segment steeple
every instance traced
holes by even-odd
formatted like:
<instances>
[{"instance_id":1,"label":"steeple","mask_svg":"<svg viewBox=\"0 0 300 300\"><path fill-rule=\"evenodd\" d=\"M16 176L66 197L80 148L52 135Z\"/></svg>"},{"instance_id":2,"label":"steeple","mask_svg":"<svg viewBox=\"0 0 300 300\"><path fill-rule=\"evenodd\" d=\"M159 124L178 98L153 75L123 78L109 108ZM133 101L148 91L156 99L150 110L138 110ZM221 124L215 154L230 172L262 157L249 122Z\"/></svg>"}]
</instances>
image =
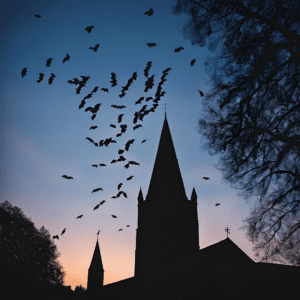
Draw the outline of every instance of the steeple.
<instances>
[{"instance_id":1,"label":"steeple","mask_svg":"<svg viewBox=\"0 0 300 300\"><path fill-rule=\"evenodd\" d=\"M149 200L152 202L159 195L163 197L168 196L167 198L172 199L177 198L183 199L187 199L186 193L180 171L178 161L175 150L167 120L166 113L165 116L163 127L161 134L156 157L153 170L149 187L148 193L146 197L146 201Z\"/></svg>"},{"instance_id":2,"label":"steeple","mask_svg":"<svg viewBox=\"0 0 300 300\"><path fill-rule=\"evenodd\" d=\"M96 294L101 293L103 286L104 275L104 271L100 252L99 244L97 238L97 241L92 259L90 266L88 270L88 278L87 289L90 295L91 294Z\"/></svg>"}]
</instances>

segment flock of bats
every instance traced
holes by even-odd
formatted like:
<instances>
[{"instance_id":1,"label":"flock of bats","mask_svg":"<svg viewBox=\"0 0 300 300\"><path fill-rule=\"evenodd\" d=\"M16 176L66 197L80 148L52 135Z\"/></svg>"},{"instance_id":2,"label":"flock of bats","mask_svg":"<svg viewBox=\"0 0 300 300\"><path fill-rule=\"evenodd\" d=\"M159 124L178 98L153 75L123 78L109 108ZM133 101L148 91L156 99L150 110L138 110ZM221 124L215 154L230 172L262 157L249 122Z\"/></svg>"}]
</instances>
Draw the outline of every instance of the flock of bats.
<instances>
[{"instance_id":1,"label":"flock of bats","mask_svg":"<svg viewBox=\"0 0 300 300\"><path fill-rule=\"evenodd\" d=\"M148 105L144 105L141 110L135 113L133 123L135 124L139 118L139 120L143 121L143 117L150 112L154 112L161 97L165 95L165 91L161 92L161 87L164 82L167 75L171 68L168 68L163 71L163 75L157 89L154 100L150 97L146 98L145 102L151 100L155 103L150 110L144 110ZM145 88L144 92L146 92L153 87L154 75L152 77L148 77L148 71L150 70L152 62L149 61L143 75L149 79L145 83ZM68 83L78 85L80 86L76 89L76 93L79 94L82 87L84 87L90 76L79 76L83 78L82 82L76 78L67 81ZM137 73L136 71L128 81L127 85L122 90L122 94L118 96L121 98L125 96L125 92L129 87L133 81L137 79ZM94 120L101 104L99 103L92 107L86 107L85 112L89 111L93 114L91 119ZM83 108L85 104L85 100L91 98L93 93L97 92L99 87L96 86L91 93L86 96L81 102L79 109ZM111 143L115 143L117 142L111 138L99 141L99 147L105 145L106 147ZM112 160L111 164L120 161L125 161L126 159L121 155L125 151L121 149L117 153L121 156L116 160ZM116 74L111 72L112 78L111 82L113 87L117 85ZM127 125L120 125L121 133L117 134L116 138L126 131ZM125 150L129 151L129 146L133 143L135 139L130 139L125 145ZM139 165L139 163L130 160L124 167L127 169L130 165ZM122 193L127 199L127 194L123 191L119 191L117 195L110 198L118 198ZM89 48L96 52L101 44L96 44L95 46ZM44 73L39 73L40 77L37 81L39 84L44 78ZM97 209L107 201L103 200L99 204L95 206L93 210ZM94 26L93 26L89 26L84 29L90 34ZM118 109L126 108L126 106L111 105L111 107ZM143 14L150 16L155 12L151 9ZM24 68L21 73L22 79L27 73L27 68ZM55 76L52 72L49 81L49 85L51 85ZM63 64L70 59L70 55L68 53L63 60ZM52 57L45 61L48 68L52 61ZM91 138L87 137L85 138L98 147L98 143L95 143ZM123 113L118 116L118 123L122 122ZM179 52L185 48L179 47L174 50L174 52ZM147 46L151 47L156 46L156 43L147 43ZM135 104L140 104L145 97L141 97ZM69 180L74 178L70 176L64 175L62 177ZM93 193L102 190L102 188L96 188L91 192ZM133 127L133 130L143 126L140 124ZM197 59L194 59L190 63L193 67ZM108 88L100 88L105 92L109 92ZM202 91L198 90L201 97L205 96ZM59 239L59 235L55 235L52 239ZM60 235L65 234L66 229L65 227ZM135 176L130 176L125 180L130 180ZM123 183L118 184L118 191L123 184ZM91 126L90 129L95 129L99 126ZM79 219L83 217L82 214L75 219ZM116 128L116 125L110 124L111 127ZM93 164L92 166L97 168L98 164ZM102 163L98 166L105 166L107 165ZM35 17L40 18L41 16L36 14ZM211 179L207 177L202 178L206 180ZM118 216L112 215L114 219ZM144 140L140 143L143 143L147 140ZM218 202L216 206L221 205ZM130 228L130 225L125 226ZM119 229L121 232L123 229ZM100 229L97 234L98 236Z\"/></svg>"}]
</instances>

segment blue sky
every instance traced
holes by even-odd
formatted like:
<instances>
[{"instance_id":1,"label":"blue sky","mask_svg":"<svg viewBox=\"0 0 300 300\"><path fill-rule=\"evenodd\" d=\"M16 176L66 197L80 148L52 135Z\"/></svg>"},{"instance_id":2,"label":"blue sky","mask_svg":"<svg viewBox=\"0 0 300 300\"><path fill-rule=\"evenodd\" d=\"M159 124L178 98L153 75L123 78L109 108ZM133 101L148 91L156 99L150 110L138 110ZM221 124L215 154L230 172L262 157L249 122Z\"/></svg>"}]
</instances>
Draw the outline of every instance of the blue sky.
<instances>
[{"instance_id":1,"label":"blue sky","mask_svg":"<svg viewBox=\"0 0 300 300\"><path fill-rule=\"evenodd\" d=\"M165 105L169 125L188 199L194 186L198 197L198 210L200 249L226 239L225 227L229 227L231 240L253 259L252 244L246 239L244 230L239 230L255 202L246 203L228 183L222 181L222 173L213 166L218 163L220 155L210 156L207 150L202 149L204 138L197 131L198 123L202 110L202 100L197 89L206 93L211 87L210 76L204 65L205 60L217 54L208 51L207 47L192 46L189 40L184 39L182 29L187 19L186 15L176 16L171 14L171 8L177 1L132 1L91 1L5 1L0 4L1 22L0 43L1 155L0 201L8 201L13 205L20 207L26 216L30 218L37 228L44 226L52 236L58 234L61 238L54 240L60 255L59 260L66 272L66 285L71 285L72 289L81 284L86 288L87 273L92 257L99 229L99 241L105 273L104 285L133 276L137 220L137 198L140 186L145 197L148 190L164 119ZM139 97L154 97L163 70L171 68L162 87L165 93L154 113L150 113L134 125L143 124L140 128L133 130L134 112L140 110L146 103L151 108L151 101L135 105ZM81 76L91 76L84 88L76 95L76 86L67 82ZM144 70L148 61L153 61L148 76L154 75L154 87L144 92L146 79ZM128 161L109 164L119 157L117 153L130 138L136 140L123 155ZM112 137L118 141L105 147L96 147L86 139L87 136L98 142L102 139ZM138 75L122 99L118 96L135 71ZM128 198L110 199L118 192L117 185L122 182ZM95 119L91 120L91 113L84 108L102 103ZM79 111L80 103L96 86L100 87ZM119 124L127 124L127 131L122 136L115 138L120 131ZM116 74L117 86L111 87L111 71ZM138 162L140 166L123 167L130 160ZM92 210L102 199L107 202L97 210ZM94 168L91 164L105 163L108 167ZM151 17L143 14L151 8L155 11ZM89 34L84 28L92 25L96 27ZM112 105L126 105L125 109L113 109ZM56 76L51 84L47 83L52 72ZM122 123L117 123L118 116L124 112ZM63 174L72 176L74 180L62 179ZM44 79L38 84L39 73L44 73ZM27 74L22 78L20 72L27 67ZM96 44L100 44L97 52L91 50ZM178 53L173 51L180 46L185 48ZM53 58L50 67L46 67L46 61ZM70 57L69 61L62 62L67 53ZM148 47L146 43L157 43L155 47ZM104 190L90 193L99 186ZM88 130L93 125L99 126L96 130ZM202 176L208 176L211 180L203 180ZM104 92L100 88L108 88L109 92ZM125 181L132 174L134 179ZM112 128L109 124L116 124L117 128ZM83 213L81 220L75 218ZM67 232L60 236L65 227ZM194 66L189 65L196 58Z\"/></svg>"}]
</instances>

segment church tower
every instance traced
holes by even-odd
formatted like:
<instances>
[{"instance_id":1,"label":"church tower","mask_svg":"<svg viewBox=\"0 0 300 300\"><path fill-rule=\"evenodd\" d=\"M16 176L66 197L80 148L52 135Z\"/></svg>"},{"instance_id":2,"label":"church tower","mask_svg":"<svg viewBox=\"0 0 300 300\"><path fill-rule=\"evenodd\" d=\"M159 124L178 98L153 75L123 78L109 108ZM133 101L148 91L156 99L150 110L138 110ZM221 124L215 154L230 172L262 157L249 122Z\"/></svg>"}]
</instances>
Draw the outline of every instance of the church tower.
<instances>
[{"instance_id":1,"label":"church tower","mask_svg":"<svg viewBox=\"0 0 300 300\"><path fill-rule=\"evenodd\" d=\"M152 174L147 196L144 201L141 188L138 197L138 226L136 238L135 273L136 278L147 284L153 284L167 277L165 265L170 261L176 261L179 256L192 254L199 250L199 230L197 210L197 196L194 188L192 192L191 200L188 200L186 194L177 159L166 115L164 121Z\"/></svg>"},{"instance_id":2,"label":"church tower","mask_svg":"<svg viewBox=\"0 0 300 300\"><path fill-rule=\"evenodd\" d=\"M98 237L97 236L97 241L92 259L88 272L87 292L88 294L90 299L95 299L95 295L97 296L97 300L98 299L104 298L99 298L103 293L103 292L104 271L103 267L100 250L98 241Z\"/></svg>"}]
</instances>

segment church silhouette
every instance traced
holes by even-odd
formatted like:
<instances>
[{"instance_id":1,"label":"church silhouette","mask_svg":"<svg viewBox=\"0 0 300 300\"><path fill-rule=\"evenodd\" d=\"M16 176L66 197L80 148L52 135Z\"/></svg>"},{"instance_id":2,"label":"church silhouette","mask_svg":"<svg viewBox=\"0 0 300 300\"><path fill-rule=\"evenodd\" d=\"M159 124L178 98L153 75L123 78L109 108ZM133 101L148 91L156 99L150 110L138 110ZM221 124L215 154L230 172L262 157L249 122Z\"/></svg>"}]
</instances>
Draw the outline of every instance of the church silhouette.
<instances>
[{"instance_id":1,"label":"church silhouette","mask_svg":"<svg viewBox=\"0 0 300 300\"><path fill-rule=\"evenodd\" d=\"M274 280L280 280L280 285L289 286L289 293L293 292L292 285L296 287L300 279L300 268L296 267L269 263L256 263L250 258L228 237L213 245L200 249L199 240L199 227L197 209L197 195L194 187L189 201L187 198L166 115L164 121L152 174L147 196L143 198L141 187L138 196L138 227L136 235L135 266L135 273L133 277L103 286L104 272L99 244L97 240L94 252L88 272L87 294L90 299L198 299L202 297L214 299L218 297L231 296L231 299L239 298L248 299L265 299L270 296L279 299L280 291L287 297L287 291L279 289L278 285L274 286Z\"/></svg>"}]
</instances>

